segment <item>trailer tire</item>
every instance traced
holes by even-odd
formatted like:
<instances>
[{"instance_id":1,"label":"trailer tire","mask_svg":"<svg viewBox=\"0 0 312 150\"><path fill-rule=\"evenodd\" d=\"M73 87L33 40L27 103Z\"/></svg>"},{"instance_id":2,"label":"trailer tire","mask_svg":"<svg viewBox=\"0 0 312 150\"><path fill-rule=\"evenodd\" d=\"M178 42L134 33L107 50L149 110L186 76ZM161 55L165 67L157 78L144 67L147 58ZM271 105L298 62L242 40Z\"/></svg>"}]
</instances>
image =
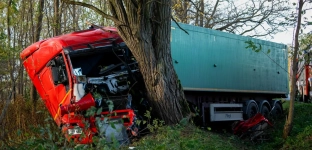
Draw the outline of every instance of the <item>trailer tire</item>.
<instances>
[{"instance_id":1,"label":"trailer tire","mask_svg":"<svg viewBox=\"0 0 312 150\"><path fill-rule=\"evenodd\" d=\"M272 112L272 116L276 118L280 116L281 115L283 111L279 103L275 103L274 108L274 110Z\"/></svg>"},{"instance_id":2,"label":"trailer tire","mask_svg":"<svg viewBox=\"0 0 312 150\"><path fill-rule=\"evenodd\" d=\"M256 103L255 102L251 102L246 110L246 119L248 119L252 117L258 113L258 107Z\"/></svg>"},{"instance_id":3,"label":"trailer tire","mask_svg":"<svg viewBox=\"0 0 312 150\"><path fill-rule=\"evenodd\" d=\"M263 105L261 110L261 114L266 118L269 117L270 112L269 108L265 105Z\"/></svg>"}]
</instances>

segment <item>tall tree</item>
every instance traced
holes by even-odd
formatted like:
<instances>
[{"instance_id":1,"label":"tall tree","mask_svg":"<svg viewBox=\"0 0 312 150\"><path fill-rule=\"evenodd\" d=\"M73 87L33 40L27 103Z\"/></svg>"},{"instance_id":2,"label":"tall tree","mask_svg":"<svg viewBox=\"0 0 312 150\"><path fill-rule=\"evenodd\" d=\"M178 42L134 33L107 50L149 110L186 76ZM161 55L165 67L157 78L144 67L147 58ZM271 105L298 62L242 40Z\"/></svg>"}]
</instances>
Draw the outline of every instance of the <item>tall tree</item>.
<instances>
[{"instance_id":1,"label":"tall tree","mask_svg":"<svg viewBox=\"0 0 312 150\"><path fill-rule=\"evenodd\" d=\"M60 0L54 0L54 26L53 35L56 36L60 34L61 34L61 14L60 10L61 6L60 4Z\"/></svg>"},{"instance_id":2,"label":"tall tree","mask_svg":"<svg viewBox=\"0 0 312 150\"><path fill-rule=\"evenodd\" d=\"M104 17L110 19L114 22L119 34L130 49L137 61L144 79L148 98L153 107L153 111L157 112L160 118L169 124L174 124L180 121L189 111L188 107L181 85L179 84L177 75L174 70L171 55L170 43L171 21L171 1L165 0L143 1L145 0L109 0L108 3L110 7L111 15L104 12L98 8L90 4L74 1L62 0L67 3L87 7L102 15Z\"/></svg>"},{"instance_id":3,"label":"tall tree","mask_svg":"<svg viewBox=\"0 0 312 150\"><path fill-rule=\"evenodd\" d=\"M42 28L43 14L44 4L44 0L40 0L39 2L38 9L37 20L36 18L37 22L38 23L36 23L34 32L33 41L32 41L33 43L37 41L39 41ZM33 102L34 107L32 108L34 108L33 112L35 112L37 104L38 95L35 88L33 84L31 86L30 93L30 97Z\"/></svg>"},{"instance_id":4,"label":"tall tree","mask_svg":"<svg viewBox=\"0 0 312 150\"><path fill-rule=\"evenodd\" d=\"M284 126L283 137L285 139L286 139L291 131L293 126L294 112L294 103L296 94L296 82L297 80L296 75L298 71L298 60L299 42L299 36L301 25L301 19L304 2L303 0L299 0L298 3L297 17L297 21L295 33L294 38L294 46L292 62L292 67L291 72L292 70L291 82L290 101L290 103L288 115Z\"/></svg>"},{"instance_id":5,"label":"tall tree","mask_svg":"<svg viewBox=\"0 0 312 150\"><path fill-rule=\"evenodd\" d=\"M181 22L194 25L228 32L242 35L255 36L264 36L271 35L284 30L284 27L280 25L284 20L287 15L290 8L288 4L290 0L249 0L244 2L235 0L212 0L207 3L203 0L174 0L173 9L173 15L175 19ZM184 7L185 2L192 4L188 7ZM187 20L184 18L188 18Z\"/></svg>"}]
</instances>

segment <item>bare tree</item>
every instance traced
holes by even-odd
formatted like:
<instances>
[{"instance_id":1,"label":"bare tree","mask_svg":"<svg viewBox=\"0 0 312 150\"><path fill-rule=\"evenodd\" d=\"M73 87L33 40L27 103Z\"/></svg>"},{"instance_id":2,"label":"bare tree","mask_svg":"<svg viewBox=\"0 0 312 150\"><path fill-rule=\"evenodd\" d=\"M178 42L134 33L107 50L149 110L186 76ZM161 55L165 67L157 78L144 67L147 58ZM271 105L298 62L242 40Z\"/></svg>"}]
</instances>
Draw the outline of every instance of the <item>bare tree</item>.
<instances>
[{"instance_id":1,"label":"bare tree","mask_svg":"<svg viewBox=\"0 0 312 150\"><path fill-rule=\"evenodd\" d=\"M187 114L189 114L189 110L181 85L179 84L177 75L174 70L171 55L170 40L171 8L171 1L165 0L146 1L142 0L109 0L108 3L110 7L111 15L106 13L92 5L87 3L72 1L62 0L67 3L87 7L102 15L104 17L110 19L114 22L119 34L128 46L138 62L142 74L144 79L148 97L153 109L159 116L162 119L169 124L174 124L180 121Z\"/></svg>"},{"instance_id":2,"label":"bare tree","mask_svg":"<svg viewBox=\"0 0 312 150\"><path fill-rule=\"evenodd\" d=\"M250 0L245 2L234 0L218 0L208 1L210 2L205 4L203 0L174 0L173 14L176 19L184 23L191 24L203 27L208 28L219 30L242 35L255 36L265 36L274 34L285 29L280 23L284 22L290 8L289 1L287 0L276 0L272 1L264 0ZM183 7L183 5L176 5L180 3L189 3L192 5L189 7ZM186 20L183 18L189 18Z\"/></svg>"}]
</instances>

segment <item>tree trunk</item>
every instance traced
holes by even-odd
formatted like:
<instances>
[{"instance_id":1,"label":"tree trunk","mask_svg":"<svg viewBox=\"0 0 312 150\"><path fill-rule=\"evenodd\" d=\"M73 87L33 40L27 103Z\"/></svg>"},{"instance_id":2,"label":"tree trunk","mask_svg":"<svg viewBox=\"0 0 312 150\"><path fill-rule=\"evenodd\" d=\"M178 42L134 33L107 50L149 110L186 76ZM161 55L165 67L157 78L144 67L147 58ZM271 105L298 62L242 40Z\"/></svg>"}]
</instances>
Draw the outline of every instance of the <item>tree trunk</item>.
<instances>
[{"instance_id":1,"label":"tree trunk","mask_svg":"<svg viewBox=\"0 0 312 150\"><path fill-rule=\"evenodd\" d=\"M119 34L127 45L136 59L139 65L141 74L142 73L147 91L147 95L154 112L158 114L160 118L168 124L176 124L184 117L190 113L187 102L177 76L173 67L170 44L171 20L171 1L166 0L146 1L132 1L128 0L124 1L120 0L109 0L110 7L112 16L108 15L94 6L80 2L68 1L64 1L67 3L79 5L92 9L109 19L113 20L118 30Z\"/></svg>"},{"instance_id":2,"label":"tree trunk","mask_svg":"<svg viewBox=\"0 0 312 150\"><path fill-rule=\"evenodd\" d=\"M116 23L120 35L130 49L137 60L140 67L140 70L143 76L149 99L153 109L159 116L162 119L169 124L174 124L180 121L189 112L182 88L178 81L178 78L173 67L170 44L171 22L171 6L170 1L164 0L159 0L158 2L144 3L138 4L138 10L142 10L137 16L137 12L133 12L129 9L125 11L128 19L121 17L126 14L116 14L115 18L122 18L120 22L129 22L129 26L124 26L120 23ZM121 12L118 2L110 1L112 12ZM130 4L125 6L126 8L130 6Z\"/></svg>"},{"instance_id":3,"label":"tree trunk","mask_svg":"<svg viewBox=\"0 0 312 150\"><path fill-rule=\"evenodd\" d=\"M200 15L199 13L200 18L199 22L199 26L202 27L204 26L204 0L200 0L200 13L199 11Z\"/></svg>"},{"instance_id":4,"label":"tree trunk","mask_svg":"<svg viewBox=\"0 0 312 150\"><path fill-rule=\"evenodd\" d=\"M40 0L39 6L38 7L38 11L37 22L34 32L33 41L32 41L33 43L39 41L40 37L40 35L42 28L43 13L44 5L44 0ZM38 95L34 85L31 83L32 84L30 90L30 98L33 103L33 112L37 111L36 110Z\"/></svg>"},{"instance_id":5,"label":"tree trunk","mask_svg":"<svg viewBox=\"0 0 312 150\"><path fill-rule=\"evenodd\" d=\"M61 34L61 20L60 9L59 11L60 7L60 0L54 0L54 19L53 36L56 36Z\"/></svg>"},{"instance_id":6,"label":"tree trunk","mask_svg":"<svg viewBox=\"0 0 312 150\"><path fill-rule=\"evenodd\" d=\"M297 24L295 34L295 41L294 52L292 62L293 66L292 67L291 86L290 99L290 103L288 115L284 126L283 137L285 139L287 138L291 131L293 126L294 110L294 104L296 92L296 84L297 78L296 80L296 75L298 71L298 58L299 42L298 38L301 25L301 19L302 13L301 15L303 4L304 4L303 0L299 0L299 4Z\"/></svg>"}]
</instances>

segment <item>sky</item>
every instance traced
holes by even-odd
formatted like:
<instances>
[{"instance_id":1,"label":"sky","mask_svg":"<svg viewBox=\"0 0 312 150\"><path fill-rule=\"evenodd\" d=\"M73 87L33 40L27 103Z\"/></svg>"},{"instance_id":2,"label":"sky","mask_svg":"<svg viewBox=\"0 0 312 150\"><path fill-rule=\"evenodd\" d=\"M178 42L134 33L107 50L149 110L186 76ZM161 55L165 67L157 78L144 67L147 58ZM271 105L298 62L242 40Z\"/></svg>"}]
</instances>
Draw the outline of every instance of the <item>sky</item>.
<instances>
[{"instance_id":1,"label":"sky","mask_svg":"<svg viewBox=\"0 0 312 150\"><path fill-rule=\"evenodd\" d=\"M288 30L283 32L278 33L275 35L273 35L273 39L265 39L267 40L279 43L282 43L287 45L291 45L293 40L293 36L294 30L295 27L291 27L293 28L288 28ZM303 28L303 33L307 33L312 31L312 26L309 26L304 29ZM312 16L312 13L309 15Z\"/></svg>"},{"instance_id":2,"label":"sky","mask_svg":"<svg viewBox=\"0 0 312 150\"><path fill-rule=\"evenodd\" d=\"M293 38L293 34L294 28L288 28L288 30L283 32L278 33L275 35L273 35L273 39L267 39L267 40L275 42L284 44L289 45L293 44L292 43Z\"/></svg>"},{"instance_id":3,"label":"sky","mask_svg":"<svg viewBox=\"0 0 312 150\"><path fill-rule=\"evenodd\" d=\"M267 40L279 43L281 43L285 44L290 45L292 44L294 29L296 27L289 27L287 31L281 32L273 36L273 39L265 39ZM312 11L310 10L305 12L307 13L302 16L309 18L307 19L310 21L312 21ZM307 33L312 31L312 26L308 26L304 29L302 29L303 33ZM311 8L311 4L306 3L304 8L309 8L307 7ZM297 2L298 0L290 0L290 2L298 3Z\"/></svg>"}]
</instances>

